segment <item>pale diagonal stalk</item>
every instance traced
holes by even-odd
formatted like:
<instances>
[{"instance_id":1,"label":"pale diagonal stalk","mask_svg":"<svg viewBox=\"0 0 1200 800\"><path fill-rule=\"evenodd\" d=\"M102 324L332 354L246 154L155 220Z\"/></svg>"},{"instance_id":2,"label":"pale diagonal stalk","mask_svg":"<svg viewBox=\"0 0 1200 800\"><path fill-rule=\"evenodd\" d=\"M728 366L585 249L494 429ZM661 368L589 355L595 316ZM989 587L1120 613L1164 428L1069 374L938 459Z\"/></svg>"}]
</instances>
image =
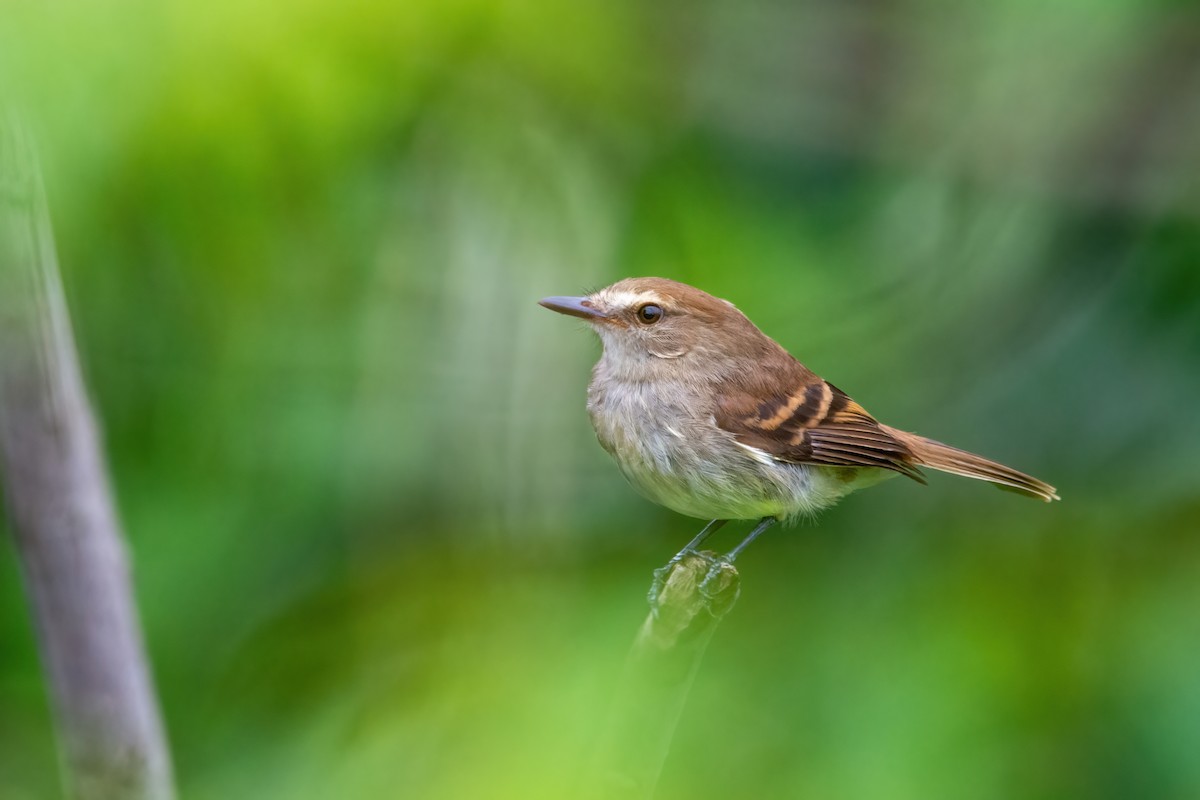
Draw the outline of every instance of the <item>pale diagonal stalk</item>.
<instances>
[{"instance_id":1,"label":"pale diagonal stalk","mask_svg":"<svg viewBox=\"0 0 1200 800\"><path fill-rule=\"evenodd\" d=\"M55 714L68 795L79 800L169 800L173 794L170 760L148 667L128 573L127 558L113 503L95 422L86 395L60 279L45 194L32 141L26 129L11 115L0 116L0 460L5 502L28 595Z\"/></svg>"},{"instance_id":2,"label":"pale diagonal stalk","mask_svg":"<svg viewBox=\"0 0 1200 800\"><path fill-rule=\"evenodd\" d=\"M713 562L710 556L695 553L683 556L668 575L628 655L601 740L594 753L583 791L587 796L599 798L652 798L694 679L715 629L739 595L739 576L732 564L720 564L710 578Z\"/></svg>"}]
</instances>

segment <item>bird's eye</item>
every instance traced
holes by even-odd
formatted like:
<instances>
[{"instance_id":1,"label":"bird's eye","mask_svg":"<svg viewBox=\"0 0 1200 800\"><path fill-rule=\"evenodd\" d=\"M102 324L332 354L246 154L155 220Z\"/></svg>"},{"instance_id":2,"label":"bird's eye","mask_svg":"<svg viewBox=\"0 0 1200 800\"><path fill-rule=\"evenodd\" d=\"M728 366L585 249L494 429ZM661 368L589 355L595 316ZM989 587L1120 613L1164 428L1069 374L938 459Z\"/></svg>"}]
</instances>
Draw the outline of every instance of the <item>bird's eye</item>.
<instances>
[{"instance_id":1,"label":"bird's eye","mask_svg":"<svg viewBox=\"0 0 1200 800\"><path fill-rule=\"evenodd\" d=\"M637 317L640 322L647 325L655 323L661 319L664 314L663 310L660 306L652 304L644 304L637 311Z\"/></svg>"}]
</instances>

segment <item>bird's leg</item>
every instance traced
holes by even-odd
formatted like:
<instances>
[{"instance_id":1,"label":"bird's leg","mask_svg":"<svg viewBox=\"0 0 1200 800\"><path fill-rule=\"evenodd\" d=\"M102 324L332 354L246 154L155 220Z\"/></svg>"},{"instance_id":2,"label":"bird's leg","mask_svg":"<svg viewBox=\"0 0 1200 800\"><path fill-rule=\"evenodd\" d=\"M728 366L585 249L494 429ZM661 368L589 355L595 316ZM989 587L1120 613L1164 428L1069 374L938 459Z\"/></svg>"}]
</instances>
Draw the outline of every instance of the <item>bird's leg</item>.
<instances>
[{"instance_id":1,"label":"bird's leg","mask_svg":"<svg viewBox=\"0 0 1200 800\"><path fill-rule=\"evenodd\" d=\"M652 585L648 595L648 600L652 606L656 605L658 597L667 578L673 568L686 556L690 554L698 554L697 548L728 521L723 519L714 519L665 565L655 570Z\"/></svg>"},{"instance_id":2,"label":"bird's leg","mask_svg":"<svg viewBox=\"0 0 1200 800\"><path fill-rule=\"evenodd\" d=\"M713 585L723 568L727 565L731 565L742 551L748 547L755 539L769 528L778 522L777 518L770 516L763 518L743 541L727 554L718 558L710 569L700 586L701 593L710 596Z\"/></svg>"},{"instance_id":3,"label":"bird's leg","mask_svg":"<svg viewBox=\"0 0 1200 800\"><path fill-rule=\"evenodd\" d=\"M745 539L726 555L724 560L729 563L732 563L742 551L748 547L755 539L769 528L778 522L778 518L771 516L763 518Z\"/></svg>"}]
</instances>

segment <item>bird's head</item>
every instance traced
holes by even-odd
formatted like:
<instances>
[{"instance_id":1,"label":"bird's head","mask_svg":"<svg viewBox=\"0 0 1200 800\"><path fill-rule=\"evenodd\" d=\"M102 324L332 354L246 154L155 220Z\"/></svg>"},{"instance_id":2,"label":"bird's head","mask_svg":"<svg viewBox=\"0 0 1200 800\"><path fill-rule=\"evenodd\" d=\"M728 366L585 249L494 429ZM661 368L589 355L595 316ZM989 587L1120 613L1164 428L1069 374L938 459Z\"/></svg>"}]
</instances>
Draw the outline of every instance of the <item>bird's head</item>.
<instances>
[{"instance_id":1,"label":"bird's head","mask_svg":"<svg viewBox=\"0 0 1200 800\"><path fill-rule=\"evenodd\" d=\"M584 296L543 298L539 304L549 309L586 320L601 338L607 358L616 369L633 377L648 371L659 373L671 370L662 362L706 363L712 367L755 356L759 348L770 342L733 304L685 284L663 278L629 278Z\"/></svg>"}]
</instances>

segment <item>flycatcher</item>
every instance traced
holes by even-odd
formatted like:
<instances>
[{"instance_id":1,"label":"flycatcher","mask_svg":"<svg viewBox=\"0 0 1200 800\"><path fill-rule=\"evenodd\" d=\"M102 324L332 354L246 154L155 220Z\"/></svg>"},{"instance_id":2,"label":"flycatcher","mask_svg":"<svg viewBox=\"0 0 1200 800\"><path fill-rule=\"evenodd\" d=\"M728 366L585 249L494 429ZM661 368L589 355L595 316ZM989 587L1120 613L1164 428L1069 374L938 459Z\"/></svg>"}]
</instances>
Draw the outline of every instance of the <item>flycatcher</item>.
<instances>
[{"instance_id":1,"label":"flycatcher","mask_svg":"<svg viewBox=\"0 0 1200 800\"><path fill-rule=\"evenodd\" d=\"M985 481L1001 488L1048 502L1059 499L1053 486L984 457L882 424L845 393L815 374L759 329L731 303L684 284L661 278L629 278L583 297L548 297L539 302L546 308L586 320L603 341L603 351L588 388L588 411L599 441L634 487L653 501L684 515L713 520L680 555L690 552L728 519L759 519L759 526L723 560L729 561L772 523L814 513L850 493L899 474L925 484L921 466Z\"/></svg>"}]
</instances>

